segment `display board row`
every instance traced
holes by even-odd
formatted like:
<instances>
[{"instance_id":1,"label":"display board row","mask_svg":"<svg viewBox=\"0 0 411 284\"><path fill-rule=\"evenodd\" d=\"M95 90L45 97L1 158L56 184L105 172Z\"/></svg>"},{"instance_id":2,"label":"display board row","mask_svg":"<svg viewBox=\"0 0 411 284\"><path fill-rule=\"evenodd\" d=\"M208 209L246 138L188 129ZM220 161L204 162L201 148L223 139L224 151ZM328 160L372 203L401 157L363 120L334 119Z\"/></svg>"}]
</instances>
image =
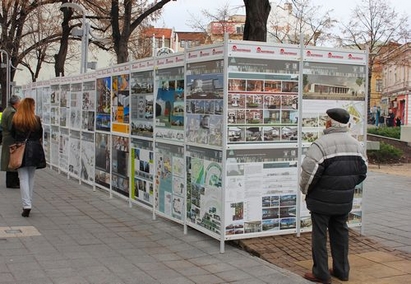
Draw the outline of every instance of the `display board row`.
<instances>
[{"instance_id":1,"label":"display board row","mask_svg":"<svg viewBox=\"0 0 411 284\"><path fill-rule=\"evenodd\" d=\"M106 190L110 193L152 210L155 214L194 228L222 241L233 239L300 232L311 229L309 214L298 187L299 165L309 144L322 135L328 107L341 107L347 109L351 115L350 126L353 136L364 142L366 105L367 53L349 50L333 50L285 45L274 46L263 43L228 40L221 44L190 49L186 52L132 62L72 77L63 77L24 86L24 95L36 98L37 113L42 117L44 128L44 144L49 165L80 181ZM363 188L359 185L350 219L350 226L361 225Z\"/></svg>"}]
</instances>

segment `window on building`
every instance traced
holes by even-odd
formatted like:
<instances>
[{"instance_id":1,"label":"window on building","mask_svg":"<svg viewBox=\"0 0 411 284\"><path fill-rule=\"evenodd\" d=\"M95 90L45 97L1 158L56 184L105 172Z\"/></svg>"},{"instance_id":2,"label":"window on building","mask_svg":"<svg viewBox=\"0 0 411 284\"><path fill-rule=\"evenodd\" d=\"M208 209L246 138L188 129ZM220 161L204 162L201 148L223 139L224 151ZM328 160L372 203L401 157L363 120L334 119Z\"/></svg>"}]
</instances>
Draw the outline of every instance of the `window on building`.
<instances>
[{"instance_id":1,"label":"window on building","mask_svg":"<svg viewBox=\"0 0 411 284\"><path fill-rule=\"evenodd\" d=\"M236 33L239 34L243 34L244 32L244 24L240 25L242 26L237 26L236 29Z\"/></svg>"},{"instance_id":2,"label":"window on building","mask_svg":"<svg viewBox=\"0 0 411 284\"><path fill-rule=\"evenodd\" d=\"M181 40L180 43L180 47L185 48L185 40Z\"/></svg>"},{"instance_id":3,"label":"window on building","mask_svg":"<svg viewBox=\"0 0 411 284\"><path fill-rule=\"evenodd\" d=\"M168 38L164 40L164 45L165 47L169 47L170 49L171 45L170 38L169 40Z\"/></svg>"},{"instance_id":4,"label":"window on building","mask_svg":"<svg viewBox=\"0 0 411 284\"><path fill-rule=\"evenodd\" d=\"M384 85L387 86L388 86L388 78L389 74L387 70L384 70Z\"/></svg>"},{"instance_id":5,"label":"window on building","mask_svg":"<svg viewBox=\"0 0 411 284\"><path fill-rule=\"evenodd\" d=\"M396 66L395 68L394 66L394 82L397 83L399 79L398 76L397 72L398 73Z\"/></svg>"},{"instance_id":6,"label":"window on building","mask_svg":"<svg viewBox=\"0 0 411 284\"><path fill-rule=\"evenodd\" d=\"M376 79L376 92L382 92L383 86L383 80L381 79Z\"/></svg>"},{"instance_id":7,"label":"window on building","mask_svg":"<svg viewBox=\"0 0 411 284\"><path fill-rule=\"evenodd\" d=\"M156 38L155 40L155 44L156 48L161 48L162 47L162 43L161 39Z\"/></svg>"}]
</instances>

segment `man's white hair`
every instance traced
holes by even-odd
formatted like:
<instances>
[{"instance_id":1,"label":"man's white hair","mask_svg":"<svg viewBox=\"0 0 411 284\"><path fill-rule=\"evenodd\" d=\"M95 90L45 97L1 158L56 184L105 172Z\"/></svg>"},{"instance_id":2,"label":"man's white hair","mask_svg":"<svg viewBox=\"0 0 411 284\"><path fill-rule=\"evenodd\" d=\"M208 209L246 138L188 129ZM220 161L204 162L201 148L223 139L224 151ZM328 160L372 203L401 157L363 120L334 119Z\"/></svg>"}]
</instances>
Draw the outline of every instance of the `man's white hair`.
<instances>
[{"instance_id":1,"label":"man's white hair","mask_svg":"<svg viewBox=\"0 0 411 284\"><path fill-rule=\"evenodd\" d=\"M337 121L329 117L329 118L331 122L331 127L349 127L350 122L349 124L349 122L345 124Z\"/></svg>"}]
</instances>

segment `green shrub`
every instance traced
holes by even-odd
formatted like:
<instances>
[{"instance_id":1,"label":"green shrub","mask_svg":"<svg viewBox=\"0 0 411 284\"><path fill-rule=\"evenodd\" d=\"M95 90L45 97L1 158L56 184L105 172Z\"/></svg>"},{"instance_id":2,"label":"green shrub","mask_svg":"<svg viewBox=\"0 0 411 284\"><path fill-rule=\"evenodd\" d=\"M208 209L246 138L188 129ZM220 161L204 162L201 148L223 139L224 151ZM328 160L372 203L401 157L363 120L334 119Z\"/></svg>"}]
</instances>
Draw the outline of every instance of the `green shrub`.
<instances>
[{"instance_id":1,"label":"green shrub","mask_svg":"<svg viewBox=\"0 0 411 284\"><path fill-rule=\"evenodd\" d=\"M368 150L367 153L368 158L370 162L379 163L395 163L399 162L403 154L403 151L389 144L382 142L380 142L380 150Z\"/></svg>"},{"instance_id":2,"label":"green shrub","mask_svg":"<svg viewBox=\"0 0 411 284\"><path fill-rule=\"evenodd\" d=\"M400 139L400 127L390 127L382 126L384 127L372 128L368 128L367 132L371 134L373 134L391 138Z\"/></svg>"}]
</instances>

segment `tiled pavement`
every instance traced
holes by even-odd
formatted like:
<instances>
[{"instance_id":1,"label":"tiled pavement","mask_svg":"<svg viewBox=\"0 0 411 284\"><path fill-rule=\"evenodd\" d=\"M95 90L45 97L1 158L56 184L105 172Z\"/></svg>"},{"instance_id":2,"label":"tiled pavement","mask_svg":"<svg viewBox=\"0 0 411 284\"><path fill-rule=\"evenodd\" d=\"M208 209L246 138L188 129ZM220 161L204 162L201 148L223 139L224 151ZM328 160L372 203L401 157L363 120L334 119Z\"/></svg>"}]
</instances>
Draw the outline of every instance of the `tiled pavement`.
<instances>
[{"instance_id":1,"label":"tiled pavement","mask_svg":"<svg viewBox=\"0 0 411 284\"><path fill-rule=\"evenodd\" d=\"M181 225L159 218L153 222L151 213L143 209L129 208L126 201L116 198L110 198L105 192L95 191L48 168L36 173L35 205L30 218L22 218L19 191L4 187L4 172L0 177L0 283L65 283L93 283L97 284L148 283L309 283L300 276L311 268L310 233L305 233L300 236L290 235L244 240L237 243L227 243L225 254L219 253L219 242L191 229L187 235L183 234ZM366 195L364 225L365 236L361 236L356 229L351 231L350 244L351 275L349 283L411 283L411 178L371 173L366 181ZM334 278L332 283L341 283ZM257 256L249 255L246 250Z\"/></svg>"},{"instance_id":2,"label":"tiled pavement","mask_svg":"<svg viewBox=\"0 0 411 284\"><path fill-rule=\"evenodd\" d=\"M364 220L363 229L365 234L361 236L359 228L350 231L350 264L351 268L350 281L342 282L333 277L333 283L359 283L380 284L411 283L411 178L407 177L376 173L370 172L365 182ZM312 266L311 255L311 233L304 233L299 237L291 235L242 240L237 244L247 251L280 267L284 268L302 276L305 272L309 272Z\"/></svg>"},{"instance_id":3,"label":"tiled pavement","mask_svg":"<svg viewBox=\"0 0 411 284\"><path fill-rule=\"evenodd\" d=\"M5 188L4 173L0 173L0 284L7 284L61 284L115 284L130 283L134 284L157 283L171 284L204 283L309 283L305 279L287 270L278 267L233 246L226 245L224 254L220 254L220 242L189 228L188 234L184 235L182 225L160 218L153 222L151 212L144 209L129 208L128 202L118 198L110 198L106 192L96 191L73 180L68 180L66 176L49 169L36 171L34 206L29 218L21 218L21 204L19 190Z\"/></svg>"}]
</instances>

